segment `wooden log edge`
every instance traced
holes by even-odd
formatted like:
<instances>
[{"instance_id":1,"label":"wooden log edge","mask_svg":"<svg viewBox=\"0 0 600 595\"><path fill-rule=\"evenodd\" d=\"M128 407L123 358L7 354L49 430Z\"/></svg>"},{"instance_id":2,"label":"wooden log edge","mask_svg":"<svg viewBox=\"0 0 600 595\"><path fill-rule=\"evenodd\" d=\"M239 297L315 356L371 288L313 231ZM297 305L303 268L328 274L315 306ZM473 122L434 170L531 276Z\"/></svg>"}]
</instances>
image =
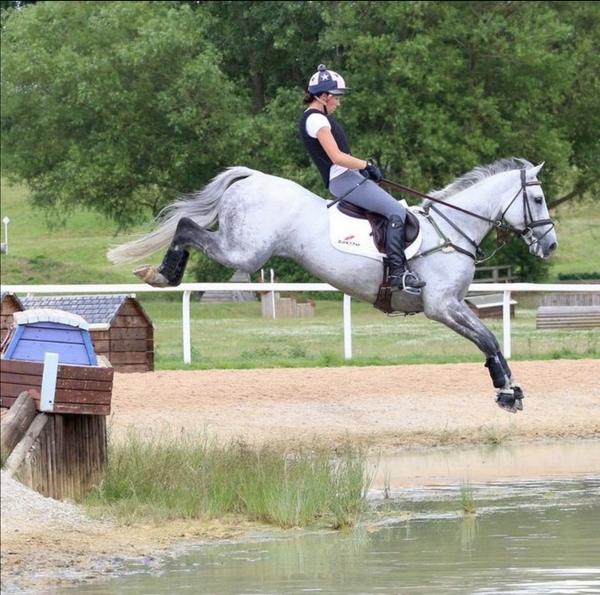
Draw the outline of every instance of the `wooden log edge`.
<instances>
[{"instance_id":1,"label":"wooden log edge","mask_svg":"<svg viewBox=\"0 0 600 595\"><path fill-rule=\"evenodd\" d=\"M13 477L16 473L36 440L42 432L50 418L50 416L44 413L38 413L29 427L24 436L7 459L4 470L8 477Z\"/></svg>"},{"instance_id":2,"label":"wooden log edge","mask_svg":"<svg viewBox=\"0 0 600 595\"><path fill-rule=\"evenodd\" d=\"M3 461L7 459L21 440L33 421L37 413L34 397L27 391L22 391L1 421L0 455Z\"/></svg>"}]
</instances>

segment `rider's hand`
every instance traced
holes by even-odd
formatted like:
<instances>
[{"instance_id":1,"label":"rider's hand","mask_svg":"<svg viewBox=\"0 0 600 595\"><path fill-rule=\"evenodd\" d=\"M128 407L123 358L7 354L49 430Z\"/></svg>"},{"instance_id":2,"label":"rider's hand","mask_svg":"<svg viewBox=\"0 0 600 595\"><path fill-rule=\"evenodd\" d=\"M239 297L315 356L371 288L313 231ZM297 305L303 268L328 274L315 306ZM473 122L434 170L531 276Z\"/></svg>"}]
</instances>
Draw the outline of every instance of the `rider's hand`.
<instances>
[{"instance_id":1,"label":"rider's hand","mask_svg":"<svg viewBox=\"0 0 600 595\"><path fill-rule=\"evenodd\" d=\"M377 183L381 181L383 177L382 173L376 162L372 160L367 160L367 167L361 171L365 177Z\"/></svg>"}]
</instances>

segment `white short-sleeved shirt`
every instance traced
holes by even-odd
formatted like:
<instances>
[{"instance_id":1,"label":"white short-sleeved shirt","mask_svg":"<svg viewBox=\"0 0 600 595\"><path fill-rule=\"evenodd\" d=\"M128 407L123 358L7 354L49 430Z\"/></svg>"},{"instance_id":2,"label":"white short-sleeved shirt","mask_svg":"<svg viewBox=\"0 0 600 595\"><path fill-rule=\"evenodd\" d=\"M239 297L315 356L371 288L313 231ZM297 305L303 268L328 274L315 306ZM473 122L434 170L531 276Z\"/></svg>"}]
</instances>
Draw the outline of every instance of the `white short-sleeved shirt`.
<instances>
[{"instance_id":1,"label":"white short-sleeved shirt","mask_svg":"<svg viewBox=\"0 0 600 595\"><path fill-rule=\"evenodd\" d=\"M327 118L324 114L316 113L311 113L306 120L306 129L309 136L316 139L317 137L317 133L322 127L332 128ZM330 180L340 175L349 169L335 164L330 167Z\"/></svg>"}]
</instances>

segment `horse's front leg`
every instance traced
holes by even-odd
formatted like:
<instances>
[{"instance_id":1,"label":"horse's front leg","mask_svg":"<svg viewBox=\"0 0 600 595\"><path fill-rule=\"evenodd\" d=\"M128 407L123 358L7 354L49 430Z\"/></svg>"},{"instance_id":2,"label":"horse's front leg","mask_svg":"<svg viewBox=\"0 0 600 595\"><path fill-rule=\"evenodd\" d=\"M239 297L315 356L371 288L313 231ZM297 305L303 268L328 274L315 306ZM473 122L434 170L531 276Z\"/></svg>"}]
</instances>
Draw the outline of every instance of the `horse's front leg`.
<instances>
[{"instance_id":1,"label":"horse's front leg","mask_svg":"<svg viewBox=\"0 0 600 595\"><path fill-rule=\"evenodd\" d=\"M486 356L485 366L488 370L497 393L496 402L502 409L515 413L523 409L522 401L524 397L522 390L516 383L508 364L501 351L500 345L495 336L470 309L464 301L452 300L449 304L445 303L443 307L432 308L432 304L425 308L425 315L429 318L444 324L462 336L474 343Z\"/></svg>"},{"instance_id":2,"label":"horse's front leg","mask_svg":"<svg viewBox=\"0 0 600 595\"><path fill-rule=\"evenodd\" d=\"M134 269L133 273L139 278L152 286L157 287L178 286L182 281L190 254L188 248L189 240L188 236L191 229L196 228L201 229L190 218L182 218L178 223L177 227L170 246L167 251L161 264L157 269L151 265L143 265Z\"/></svg>"}]
</instances>

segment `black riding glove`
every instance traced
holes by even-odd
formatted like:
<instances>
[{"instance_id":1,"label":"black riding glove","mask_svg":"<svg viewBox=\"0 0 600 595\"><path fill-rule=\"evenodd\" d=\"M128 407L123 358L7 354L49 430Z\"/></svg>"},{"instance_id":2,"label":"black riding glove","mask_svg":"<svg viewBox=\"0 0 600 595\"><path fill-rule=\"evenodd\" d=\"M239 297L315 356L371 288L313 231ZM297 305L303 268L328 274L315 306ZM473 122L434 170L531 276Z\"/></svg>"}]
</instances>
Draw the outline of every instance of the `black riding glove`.
<instances>
[{"instance_id":1,"label":"black riding glove","mask_svg":"<svg viewBox=\"0 0 600 595\"><path fill-rule=\"evenodd\" d=\"M367 160L367 167L360 171L364 177L378 183L382 180L383 176L381 171L376 162L372 160Z\"/></svg>"}]
</instances>

